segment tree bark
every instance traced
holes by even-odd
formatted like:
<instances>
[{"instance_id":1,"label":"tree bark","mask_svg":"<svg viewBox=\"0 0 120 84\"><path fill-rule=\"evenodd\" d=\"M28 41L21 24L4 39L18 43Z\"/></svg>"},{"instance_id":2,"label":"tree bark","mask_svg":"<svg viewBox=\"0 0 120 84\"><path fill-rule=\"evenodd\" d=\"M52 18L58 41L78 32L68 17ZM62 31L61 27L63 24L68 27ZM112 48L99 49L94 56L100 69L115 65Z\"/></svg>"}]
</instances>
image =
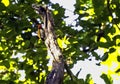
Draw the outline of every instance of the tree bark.
<instances>
[{"instance_id":1,"label":"tree bark","mask_svg":"<svg viewBox=\"0 0 120 84\"><path fill-rule=\"evenodd\" d=\"M44 23L44 29L45 33L44 31L45 35L45 41L44 41L48 51L50 52L52 57L53 57L52 68L51 72L49 73L46 79L46 84L62 84L64 75L64 63L63 56L61 50L58 45L56 40L56 36L54 32L53 25L54 27L54 22L52 21L54 21L52 17L51 12L47 9L49 8L45 7L33 4L32 7L37 11L38 11Z\"/></svg>"}]
</instances>

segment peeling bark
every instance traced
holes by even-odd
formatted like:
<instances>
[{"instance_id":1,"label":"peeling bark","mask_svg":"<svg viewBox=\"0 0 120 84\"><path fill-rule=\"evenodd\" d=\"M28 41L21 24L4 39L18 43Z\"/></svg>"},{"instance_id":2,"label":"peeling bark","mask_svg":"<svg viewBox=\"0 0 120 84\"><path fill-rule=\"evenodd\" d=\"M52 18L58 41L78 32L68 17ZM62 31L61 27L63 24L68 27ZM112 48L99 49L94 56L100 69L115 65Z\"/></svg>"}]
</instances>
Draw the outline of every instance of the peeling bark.
<instances>
[{"instance_id":1,"label":"peeling bark","mask_svg":"<svg viewBox=\"0 0 120 84\"><path fill-rule=\"evenodd\" d=\"M54 21L50 12L47 7L45 7L33 4L32 7L38 12L39 12L40 15L44 23L45 39L45 41L44 41L48 51L49 51L54 59L53 60L52 65L52 69L50 73L50 75L49 73L46 80L46 84L62 84L63 80L64 72L64 63L63 56L61 50L58 45L56 40L56 36L54 32L53 25L54 27L54 22L52 21Z\"/></svg>"}]
</instances>

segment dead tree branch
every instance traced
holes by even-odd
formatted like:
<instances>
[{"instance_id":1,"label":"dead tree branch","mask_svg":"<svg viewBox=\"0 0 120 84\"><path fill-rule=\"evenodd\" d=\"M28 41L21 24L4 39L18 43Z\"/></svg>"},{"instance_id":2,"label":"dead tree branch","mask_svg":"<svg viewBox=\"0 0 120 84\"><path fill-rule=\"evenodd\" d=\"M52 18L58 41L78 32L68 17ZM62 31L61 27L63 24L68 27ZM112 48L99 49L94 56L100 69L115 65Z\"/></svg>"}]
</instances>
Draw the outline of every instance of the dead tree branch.
<instances>
[{"instance_id":1,"label":"dead tree branch","mask_svg":"<svg viewBox=\"0 0 120 84\"><path fill-rule=\"evenodd\" d=\"M54 24L53 19L51 15L51 12L47 9L49 8L41 6L34 4L32 6L40 15L44 23L44 28L45 38L44 36L45 40L46 41L44 41L48 51L49 51L54 59L53 60L52 66L52 70L50 74L48 75L46 80L46 84L62 84L64 73L64 62L62 53L58 45L56 40L56 36L54 32L53 27Z\"/></svg>"}]
</instances>

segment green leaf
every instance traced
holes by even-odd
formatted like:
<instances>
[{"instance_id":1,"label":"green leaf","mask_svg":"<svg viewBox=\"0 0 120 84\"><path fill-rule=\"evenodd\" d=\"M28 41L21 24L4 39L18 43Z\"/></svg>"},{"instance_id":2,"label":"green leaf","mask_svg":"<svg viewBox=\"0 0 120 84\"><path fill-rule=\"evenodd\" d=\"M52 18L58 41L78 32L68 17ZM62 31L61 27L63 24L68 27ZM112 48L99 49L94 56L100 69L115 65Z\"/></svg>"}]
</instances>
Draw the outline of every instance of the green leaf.
<instances>
[{"instance_id":1,"label":"green leaf","mask_svg":"<svg viewBox=\"0 0 120 84\"><path fill-rule=\"evenodd\" d=\"M99 46L105 48L109 48L110 44L109 46L109 43L105 42L101 42L97 43L98 45Z\"/></svg>"},{"instance_id":2,"label":"green leaf","mask_svg":"<svg viewBox=\"0 0 120 84\"><path fill-rule=\"evenodd\" d=\"M116 31L114 27L113 27L112 26L110 33L111 31L112 36Z\"/></svg>"},{"instance_id":3,"label":"green leaf","mask_svg":"<svg viewBox=\"0 0 120 84\"><path fill-rule=\"evenodd\" d=\"M9 61L5 60L1 63L0 64L1 65L7 67L5 68L10 68L10 66Z\"/></svg>"},{"instance_id":4,"label":"green leaf","mask_svg":"<svg viewBox=\"0 0 120 84\"><path fill-rule=\"evenodd\" d=\"M35 37L31 37L30 42L34 44L37 40L37 37L33 36Z\"/></svg>"},{"instance_id":5,"label":"green leaf","mask_svg":"<svg viewBox=\"0 0 120 84\"><path fill-rule=\"evenodd\" d=\"M100 76L105 82L105 84L113 84L113 79L112 81L111 77L109 77L105 74L103 74Z\"/></svg>"},{"instance_id":6,"label":"green leaf","mask_svg":"<svg viewBox=\"0 0 120 84\"><path fill-rule=\"evenodd\" d=\"M6 8L3 3L0 2L0 11L5 11Z\"/></svg>"},{"instance_id":7,"label":"green leaf","mask_svg":"<svg viewBox=\"0 0 120 84\"><path fill-rule=\"evenodd\" d=\"M85 81L85 84L89 84L92 79L91 76L91 74L87 74Z\"/></svg>"},{"instance_id":8,"label":"green leaf","mask_svg":"<svg viewBox=\"0 0 120 84\"><path fill-rule=\"evenodd\" d=\"M104 4L105 0L92 0L93 6L94 6L94 10L97 16L98 14L98 16L101 15L101 13L102 13L104 8Z\"/></svg>"},{"instance_id":9,"label":"green leaf","mask_svg":"<svg viewBox=\"0 0 120 84\"><path fill-rule=\"evenodd\" d=\"M108 52L107 52L102 56L101 60L103 61L106 61L108 58Z\"/></svg>"},{"instance_id":10,"label":"green leaf","mask_svg":"<svg viewBox=\"0 0 120 84\"><path fill-rule=\"evenodd\" d=\"M117 61L120 62L120 56L117 56Z\"/></svg>"},{"instance_id":11,"label":"green leaf","mask_svg":"<svg viewBox=\"0 0 120 84\"><path fill-rule=\"evenodd\" d=\"M10 82L6 80L0 80L0 83L3 84L9 84Z\"/></svg>"},{"instance_id":12,"label":"green leaf","mask_svg":"<svg viewBox=\"0 0 120 84\"><path fill-rule=\"evenodd\" d=\"M110 48L109 51L111 53L115 52L117 50L114 48Z\"/></svg>"},{"instance_id":13,"label":"green leaf","mask_svg":"<svg viewBox=\"0 0 120 84\"><path fill-rule=\"evenodd\" d=\"M24 47L27 48L30 46L30 41L28 39L26 42L25 40L25 43Z\"/></svg>"},{"instance_id":14,"label":"green leaf","mask_svg":"<svg viewBox=\"0 0 120 84\"><path fill-rule=\"evenodd\" d=\"M120 68L115 71L117 73L119 73L120 72Z\"/></svg>"},{"instance_id":15,"label":"green leaf","mask_svg":"<svg viewBox=\"0 0 120 84\"><path fill-rule=\"evenodd\" d=\"M114 40L119 39L120 39L120 35L115 35L113 38Z\"/></svg>"},{"instance_id":16,"label":"green leaf","mask_svg":"<svg viewBox=\"0 0 120 84\"><path fill-rule=\"evenodd\" d=\"M100 58L96 52L92 52L92 54L96 59L97 60L101 59Z\"/></svg>"}]
</instances>

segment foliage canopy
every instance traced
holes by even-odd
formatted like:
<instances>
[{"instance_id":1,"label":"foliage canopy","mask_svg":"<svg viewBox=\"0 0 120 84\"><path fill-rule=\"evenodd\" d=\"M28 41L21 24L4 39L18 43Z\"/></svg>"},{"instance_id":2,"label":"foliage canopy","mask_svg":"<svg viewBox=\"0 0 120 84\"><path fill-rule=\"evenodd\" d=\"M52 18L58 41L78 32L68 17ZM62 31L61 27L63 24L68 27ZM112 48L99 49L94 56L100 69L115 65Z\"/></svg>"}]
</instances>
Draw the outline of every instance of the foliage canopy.
<instances>
[{"instance_id":1,"label":"foliage canopy","mask_svg":"<svg viewBox=\"0 0 120 84\"><path fill-rule=\"evenodd\" d=\"M43 84L45 80L46 76L49 72L49 66L47 66L47 65L49 61L49 56L47 56L47 50L45 46L41 40L40 41L36 35L36 33L37 29L35 25L34 19L38 20L41 24L40 16L35 13L31 6L34 3L43 4L43 3L48 5L51 9L54 19L55 25L54 29L56 34L58 38L57 40L59 45L62 50L64 55L67 62L69 62L69 67L71 68L80 60L90 59L91 57L96 59L96 61L100 61L102 62L98 65L103 64L108 65L109 62L109 68L113 62L116 62L118 65L116 69L111 72L113 72L119 74L120 70L119 66L120 59L120 55L119 51L120 47L120 34L119 36L120 28L120 1L118 0L76 0L76 2L74 5L75 9L73 13L79 16L74 20L75 24L76 25L67 25L64 19L68 18L70 17L65 16L65 10L68 10L57 4L59 3L54 4L48 0L43 0L45 1L39 0L0 0L0 83L4 84L17 83L19 84L24 83ZM73 84L73 83L78 84L81 82L81 84L93 84L92 78L91 77L89 73L86 77L86 80L81 79L77 79L77 74L72 83L71 81L69 75L68 76L65 72L64 84ZM112 80L108 75L104 74L101 73L101 77L106 83L107 84L112 84ZM100 48L101 48L105 50L103 56L99 56L97 52L95 50L99 49ZM21 80L21 72L25 72L25 78ZM73 27L82 27L80 28L82 29L78 30L73 29Z\"/></svg>"}]
</instances>

